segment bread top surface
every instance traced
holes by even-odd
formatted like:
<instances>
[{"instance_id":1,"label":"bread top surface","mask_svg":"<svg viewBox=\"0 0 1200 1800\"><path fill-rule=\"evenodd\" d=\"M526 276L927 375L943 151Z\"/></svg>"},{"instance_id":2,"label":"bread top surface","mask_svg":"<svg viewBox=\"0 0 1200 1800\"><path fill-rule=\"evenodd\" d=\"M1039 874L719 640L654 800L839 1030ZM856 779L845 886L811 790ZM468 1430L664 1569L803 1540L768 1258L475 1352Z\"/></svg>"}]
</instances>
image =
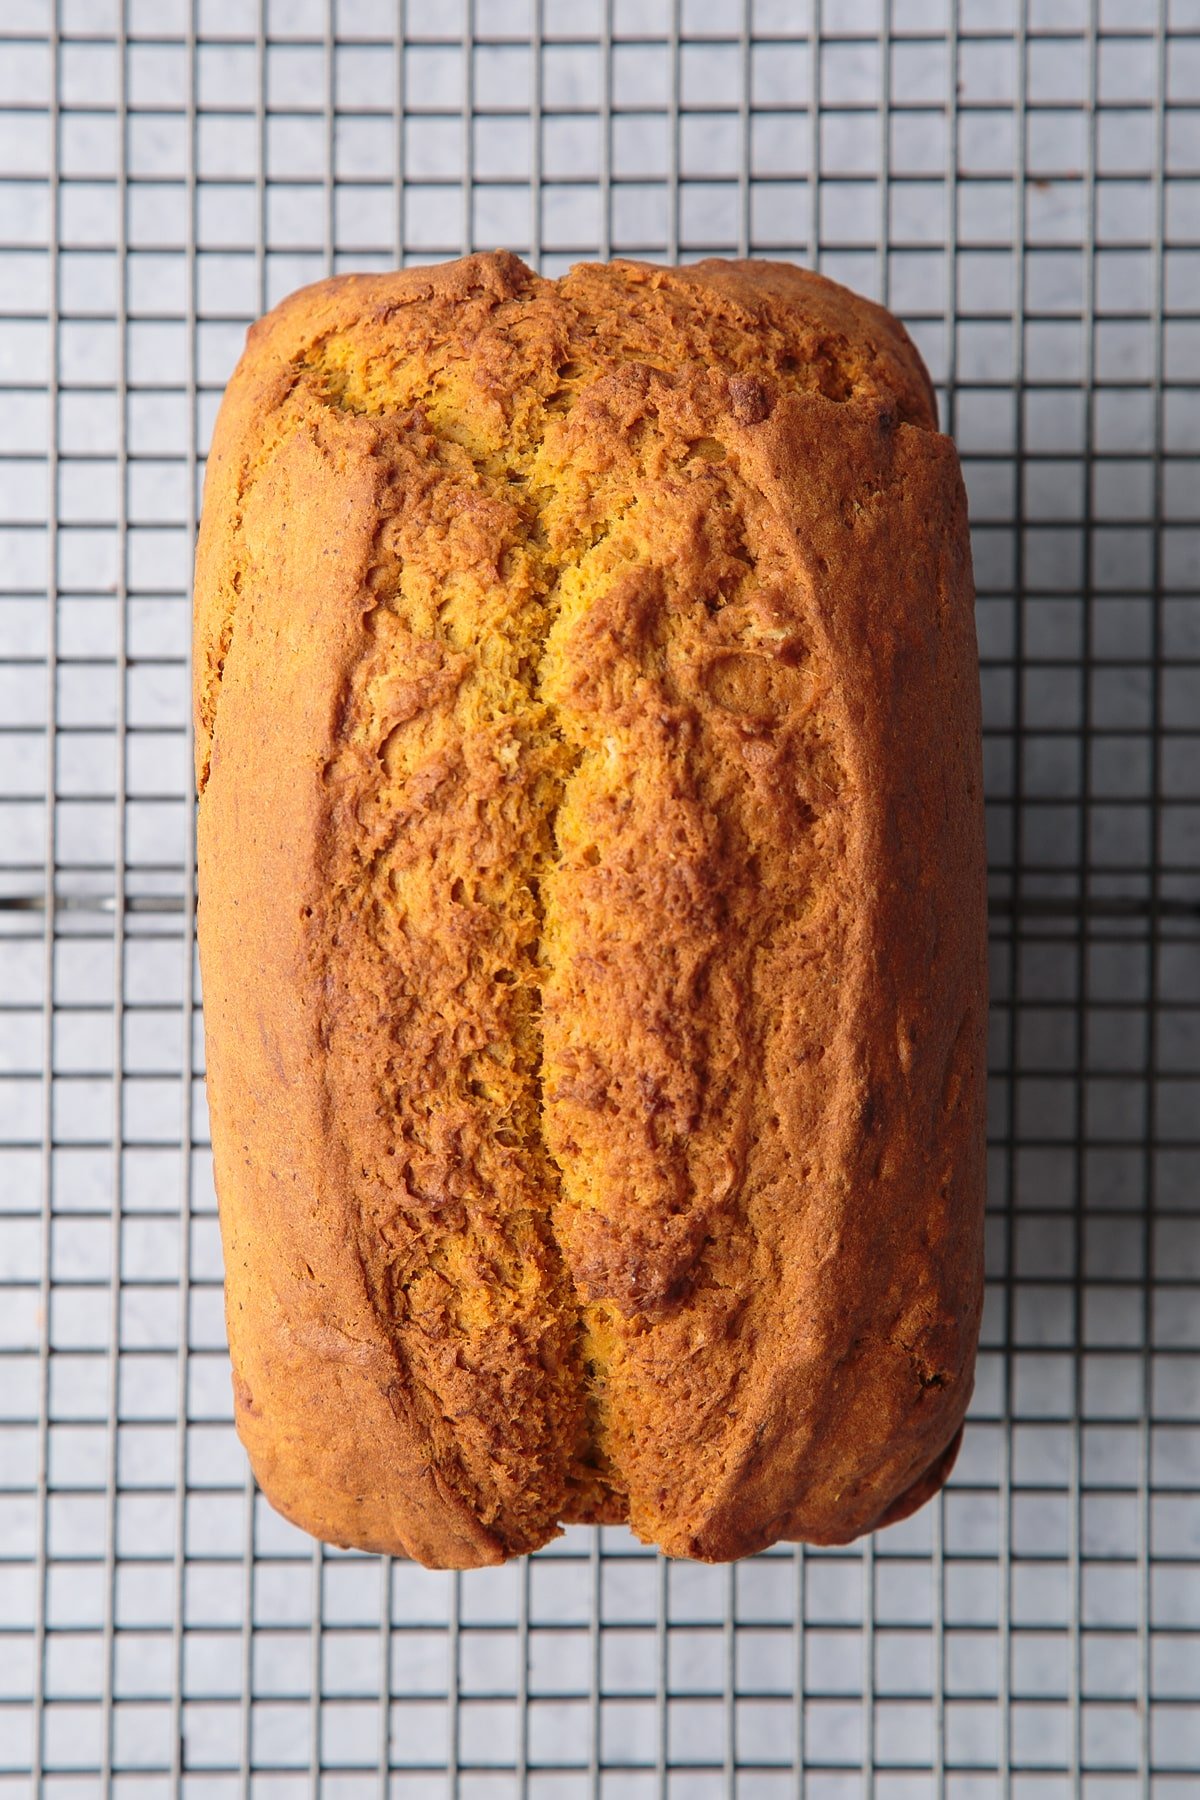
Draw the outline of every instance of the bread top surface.
<instances>
[{"instance_id":1,"label":"bread top surface","mask_svg":"<svg viewBox=\"0 0 1200 1800\"><path fill-rule=\"evenodd\" d=\"M552 284L503 254L304 289L254 328L219 418L207 480L196 584L196 736L209 1081L239 1425L268 1495L318 1535L465 1565L536 1547L566 1518L620 1519L672 1553L727 1558L784 1537L841 1541L923 1495L968 1401L981 1290L983 902L978 696L962 486L919 357L891 316L817 276L773 263L581 266Z\"/></svg>"}]
</instances>

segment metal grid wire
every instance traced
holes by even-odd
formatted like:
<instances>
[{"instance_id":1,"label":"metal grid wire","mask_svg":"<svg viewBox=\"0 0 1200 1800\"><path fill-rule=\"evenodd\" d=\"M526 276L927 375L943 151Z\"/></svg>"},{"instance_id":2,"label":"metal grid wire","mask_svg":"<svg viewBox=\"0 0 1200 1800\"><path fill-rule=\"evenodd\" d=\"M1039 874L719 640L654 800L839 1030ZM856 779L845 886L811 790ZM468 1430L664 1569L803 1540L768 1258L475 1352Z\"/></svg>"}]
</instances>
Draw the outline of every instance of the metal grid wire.
<instances>
[{"instance_id":1,"label":"metal grid wire","mask_svg":"<svg viewBox=\"0 0 1200 1800\"><path fill-rule=\"evenodd\" d=\"M73 1794L713 1797L1192 1795L1200 1793L1200 755L1200 3L1188 0L863 0L339 0L3 0L0 11L0 1060L0 1795ZM527 1563L457 1577L312 1546L254 1495L232 1430L193 951L193 835L186 697L190 554L210 420L249 320L288 290L331 269L393 266L502 242L554 274L578 256L766 254L802 260L888 301L911 323L962 451L973 506L990 798L994 999L990 1299L973 1421L949 1491L916 1518L846 1552L782 1548L727 1569L665 1564L618 1530L575 1530Z\"/></svg>"}]
</instances>

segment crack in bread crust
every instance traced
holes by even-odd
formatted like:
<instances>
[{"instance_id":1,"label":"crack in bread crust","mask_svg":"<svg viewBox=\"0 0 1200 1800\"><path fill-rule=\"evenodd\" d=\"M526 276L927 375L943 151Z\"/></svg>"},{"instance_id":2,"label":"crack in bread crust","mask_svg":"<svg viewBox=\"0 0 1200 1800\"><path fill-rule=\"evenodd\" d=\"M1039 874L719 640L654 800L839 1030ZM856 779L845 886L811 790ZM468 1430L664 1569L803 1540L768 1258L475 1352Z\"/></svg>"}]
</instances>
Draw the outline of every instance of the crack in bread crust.
<instances>
[{"instance_id":1,"label":"crack in bread crust","mask_svg":"<svg viewBox=\"0 0 1200 1800\"><path fill-rule=\"evenodd\" d=\"M353 331L325 340L305 362L304 385L343 417L380 422L385 489L369 588L369 651L356 671L327 780L337 798L331 847L353 846L353 876L331 869L331 890L344 895L335 932L360 960L373 955L393 1039L418 1036L430 1076L418 1092L382 1071L374 1079L397 1127L399 1167L362 1169L361 1249L372 1292L432 1421L474 1405L453 1366L466 1350L473 1368L543 1366L549 1325L555 1381L506 1387L501 1404L515 1426L482 1442L508 1520L520 1513L533 1465L546 1519L624 1518L629 1501L621 1470L647 1427L623 1374L625 1343L707 1287L711 1329L731 1330L743 1303L732 1270L750 1255L741 1195L748 1151L747 1093L763 1060L748 1004L758 948L798 928L811 932L811 864L822 848L813 830L843 786L826 727L813 715L811 651L781 590L785 572L758 528L762 568L745 540L751 500L719 439L727 384L687 383L644 365L619 369L572 341L568 314L562 360L534 362L507 386L527 397L523 414L491 420L472 407L471 364L372 366ZM666 794L666 826L679 836L665 868L649 857L644 797L656 808ZM613 1043L602 1015L615 982L636 1053ZM753 822L768 792L774 799L776 856ZM674 949L647 941L666 914L678 933ZM475 1487L474 1502L489 1524L496 1505ZM697 1423L729 1402L718 1388Z\"/></svg>"}]
</instances>

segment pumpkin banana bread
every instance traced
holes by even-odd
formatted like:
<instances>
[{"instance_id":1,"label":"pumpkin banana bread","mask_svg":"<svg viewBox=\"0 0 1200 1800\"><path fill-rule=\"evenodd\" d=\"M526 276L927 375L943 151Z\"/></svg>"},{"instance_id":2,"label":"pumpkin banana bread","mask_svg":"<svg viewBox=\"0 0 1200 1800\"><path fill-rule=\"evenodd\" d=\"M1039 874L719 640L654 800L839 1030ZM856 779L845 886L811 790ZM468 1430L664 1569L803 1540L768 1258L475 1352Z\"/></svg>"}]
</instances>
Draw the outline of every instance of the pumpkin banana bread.
<instances>
[{"instance_id":1,"label":"pumpkin banana bread","mask_svg":"<svg viewBox=\"0 0 1200 1800\"><path fill-rule=\"evenodd\" d=\"M771 262L581 266L554 283L502 252L390 275L341 277L298 292L254 327L221 409L208 468L196 577L195 714L207 1065L238 1426L266 1495L316 1536L454 1567L492 1563L546 1543L565 1521L621 1521L671 1555L729 1560L785 1538L838 1543L912 1510L945 1479L971 1390L982 1286L985 915L978 685L964 491L919 355L888 313L818 276Z\"/></svg>"}]
</instances>

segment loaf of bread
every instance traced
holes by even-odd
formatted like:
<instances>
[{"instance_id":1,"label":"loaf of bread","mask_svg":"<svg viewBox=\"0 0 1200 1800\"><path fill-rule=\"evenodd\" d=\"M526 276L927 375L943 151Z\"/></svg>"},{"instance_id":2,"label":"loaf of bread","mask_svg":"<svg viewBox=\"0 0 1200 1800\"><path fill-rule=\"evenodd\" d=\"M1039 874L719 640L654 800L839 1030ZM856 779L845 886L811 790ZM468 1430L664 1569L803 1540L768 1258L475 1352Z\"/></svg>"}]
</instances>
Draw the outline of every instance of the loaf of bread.
<instances>
[{"instance_id":1,"label":"loaf of bread","mask_svg":"<svg viewBox=\"0 0 1200 1800\"><path fill-rule=\"evenodd\" d=\"M985 909L978 687L964 490L921 359L895 319L823 278L770 262L579 266L556 283L500 253L389 275L336 278L296 294L253 328L215 427L197 560L195 706L207 1071L239 1430L268 1499L317 1537L457 1568L494 1562L546 1543L566 1521L621 1522L670 1555L724 1561L787 1538L837 1543L904 1515L939 1487L953 1460L972 1384L982 1285Z\"/></svg>"}]
</instances>

